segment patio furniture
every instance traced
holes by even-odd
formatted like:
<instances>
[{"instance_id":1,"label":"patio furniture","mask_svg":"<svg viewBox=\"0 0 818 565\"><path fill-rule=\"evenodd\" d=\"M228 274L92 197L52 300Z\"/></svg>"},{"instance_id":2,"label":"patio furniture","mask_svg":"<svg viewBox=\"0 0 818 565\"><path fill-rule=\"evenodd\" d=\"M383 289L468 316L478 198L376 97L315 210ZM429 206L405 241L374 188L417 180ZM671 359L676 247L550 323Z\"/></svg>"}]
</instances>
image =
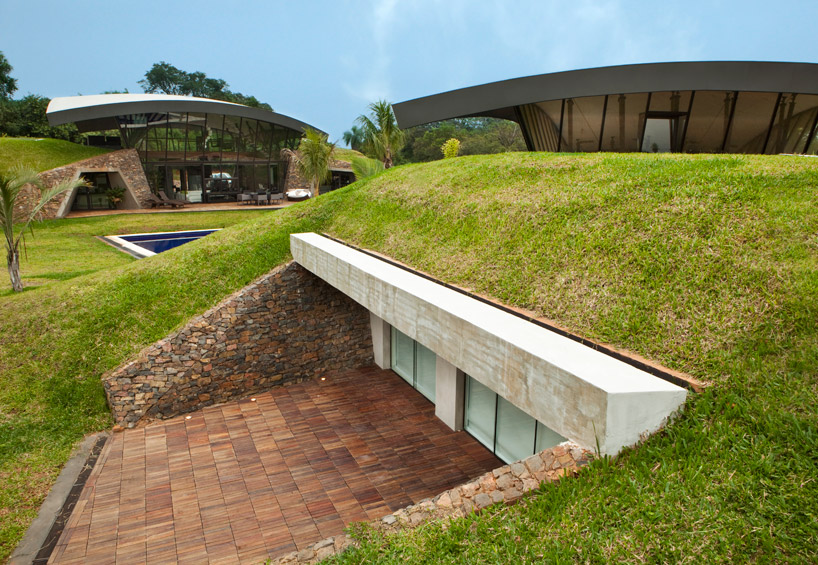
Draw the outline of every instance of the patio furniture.
<instances>
[{"instance_id":1,"label":"patio furniture","mask_svg":"<svg viewBox=\"0 0 818 565\"><path fill-rule=\"evenodd\" d=\"M155 208L163 206L169 206L170 204L161 200L160 198L152 193L147 196L146 201L150 206L151 208Z\"/></svg>"},{"instance_id":2,"label":"patio furniture","mask_svg":"<svg viewBox=\"0 0 818 565\"><path fill-rule=\"evenodd\" d=\"M244 204L249 204L255 200L255 195L251 193L243 192L237 195L237 202Z\"/></svg>"},{"instance_id":3,"label":"patio furniture","mask_svg":"<svg viewBox=\"0 0 818 565\"><path fill-rule=\"evenodd\" d=\"M169 198L164 192L159 192L157 196L159 197L163 204L172 206L174 208L178 208L185 207L186 203L183 201Z\"/></svg>"},{"instance_id":4,"label":"patio furniture","mask_svg":"<svg viewBox=\"0 0 818 565\"><path fill-rule=\"evenodd\" d=\"M263 204L261 203L268 204L269 202L269 195L265 192L260 192L256 194L256 205Z\"/></svg>"},{"instance_id":5,"label":"patio furniture","mask_svg":"<svg viewBox=\"0 0 818 565\"><path fill-rule=\"evenodd\" d=\"M280 200L283 204L284 197L284 193L273 193L269 195L270 202L272 203L276 203Z\"/></svg>"}]
</instances>

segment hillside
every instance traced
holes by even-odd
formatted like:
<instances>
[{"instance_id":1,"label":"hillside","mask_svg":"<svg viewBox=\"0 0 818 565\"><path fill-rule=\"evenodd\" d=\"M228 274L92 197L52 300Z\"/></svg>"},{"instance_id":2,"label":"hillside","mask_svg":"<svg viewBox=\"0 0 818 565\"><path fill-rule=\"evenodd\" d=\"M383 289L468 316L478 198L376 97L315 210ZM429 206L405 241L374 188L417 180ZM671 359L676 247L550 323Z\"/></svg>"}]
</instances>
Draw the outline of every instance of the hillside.
<instances>
[{"instance_id":1,"label":"hillside","mask_svg":"<svg viewBox=\"0 0 818 565\"><path fill-rule=\"evenodd\" d=\"M61 140L45 138L16 138L0 137L0 172L4 172L14 167L20 166L38 171L43 171L108 152L109 150L85 146Z\"/></svg>"},{"instance_id":2,"label":"hillside","mask_svg":"<svg viewBox=\"0 0 818 565\"><path fill-rule=\"evenodd\" d=\"M553 486L524 503L461 520L448 529L430 527L386 541L375 536L343 561L538 561L546 559L593 561L815 560L818 506L818 416L818 330L815 323L818 289L818 162L798 157L607 155L512 154L452 159L397 168L306 203L244 222L171 252L0 298L0 466L4 551L14 545L73 445L83 434L110 426L99 375L287 258L289 232L321 231L388 255L445 280L534 311L579 334L626 348L715 385L689 402L686 412L668 430L613 461L600 460L578 479Z\"/></svg>"}]
</instances>

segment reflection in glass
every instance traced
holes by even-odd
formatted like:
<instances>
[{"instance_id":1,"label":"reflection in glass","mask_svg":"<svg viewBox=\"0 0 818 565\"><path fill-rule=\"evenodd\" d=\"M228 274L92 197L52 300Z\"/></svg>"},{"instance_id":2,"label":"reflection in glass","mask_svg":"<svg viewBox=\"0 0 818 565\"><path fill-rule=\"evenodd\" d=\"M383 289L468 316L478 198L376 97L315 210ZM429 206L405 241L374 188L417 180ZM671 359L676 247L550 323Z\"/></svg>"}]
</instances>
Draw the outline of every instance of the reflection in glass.
<instances>
[{"instance_id":1,"label":"reflection in glass","mask_svg":"<svg viewBox=\"0 0 818 565\"><path fill-rule=\"evenodd\" d=\"M736 100L736 104L725 150L728 153L763 153L778 97L777 93L740 92Z\"/></svg>"},{"instance_id":2,"label":"reflection in glass","mask_svg":"<svg viewBox=\"0 0 818 565\"><path fill-rule=\"evenodd\" d=\"M782 97L776 112L775 122L765 152L769 154L810 152L807 146L807 140L818 113L818 96L814 95L785 93Z\"/></svg>"},{"instance_id":3,"label":"reflection in glass","mask_svg":"<svg viewBox=\"0 0 818 565\"><path fill-rule=\"evenodd\" d=\"M563 118L562 137L562 143L560 151L571 152L590 152L597 151L599 147L599 137L602 125L602 117L605 104L605 96L596 96L570 99L566 99Z\"/></svg>"},{"instance_id":4,"label":"reflection in glass","mask_svg":"<svg viewBox=\"0 0 818 565\"><path fill-rule=\"evenodd\" d=\"M506 462L513 462L533 454L535 439L536 420L503 398L498 396L495 453Z\"/></svg>"},{"instance_id":5,"label":"reflection in glass","mask_svg":"<svg viewBox=\"0 0 818 565\"><path fill-rule=\"evenodd\" d=\"M566 438L537 421L536 442L534 450L537 453L566 441Z\"/></svg>"},{"instance_id":6,"label":"reflection in glass","mask_svg":"<svg viewBox=\"0 0 818 565\"><path fill-rule=\"evenodd\" d=\"M419 343L416 343L416 370L415 387L428 399L432 402L435 403L436 373L436 354L432 351Z\"/></svg>"},{"instance_id":7,"label":"reflection in glass","mask_svg":"<svg viewBox=\"0 0 818 565\"><path fill-rule=\"evenodd\" d=\"M684 148L684 152L695 153L718 153L722 152L722 147L729 122L730 111L732 106L733 93L721 91L696 91L694 97L692 108L689 116Z\"/></svg>"},{"instance_id":8,"label":"reflection in glass","mask_svg":"<svg viewBox=\"0 0 818 565\"><path fill-rule=\"evenodd\" d=\"M522 119L525 125L535 151L550 151L555 152L559 150L559 131L562 100L557 100L535 104L529 104L520 107Z\"/></svg>"},{"instance_id":9,"label":"reflection in glass","mask_svg":"<svg viewBox=\"0 0 818 565\"><path fill-rule=\"evenodd\" d=\"M465 430L491 450L494 451L495 417L496 413L497 395L490 389L470 377L466 378L466 385Z\"/></svg>"},{"instance_id":10,"label":"reflection in glass","mask_svg":"<svg viewBox=\"0 0 818 565\"><path fill-rule=\"evenodd\" d=\"M392 369L409 383L414 386L414 340L393 327L391 333L392 340L391 355Z\"/></svg>"},{"instance_id":11,"label":"reflection in glass","mask_svg":"<svg viewBox=\"0 0 818 565\"><path fill-rule=\"evenodd\" d=\"M628 152L634 152L639 151L641 139L642 122L647 102L647 93L613 95L609 96L603 133L603 142L602 147L603 151Z\"/></svg>"}]
</instances>

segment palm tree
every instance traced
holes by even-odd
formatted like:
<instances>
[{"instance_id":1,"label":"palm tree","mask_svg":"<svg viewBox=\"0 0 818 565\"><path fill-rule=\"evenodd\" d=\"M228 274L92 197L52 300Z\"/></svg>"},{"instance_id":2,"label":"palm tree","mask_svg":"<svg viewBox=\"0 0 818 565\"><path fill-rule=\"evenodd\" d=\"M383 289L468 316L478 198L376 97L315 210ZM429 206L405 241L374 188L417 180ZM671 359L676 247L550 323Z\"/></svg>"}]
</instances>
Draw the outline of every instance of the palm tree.
<instances>
[{"instance_id":1,"label":"palm tree","mask_svg":"<svg viewBox=\"0 0 818 565\"><path fill-rule=\"evenodd\" d=\"M391 104L385 100L380 100L369 105L370 116L360 115L356 121L363 129L365 142L364 147L365 151L383 162L386 169L393 166L394 159L398 151L403 147L405 140L404 132L398 128L396 120Z\"/></svg>"},{"instance_id":2,"label":"palm tree","mask_svg":"<svg viewBox=\"0 0 818 565\"><path fill-rule=\"evenodd\" d=\"M328 142L327 135L308 127L300 143L297 156L297 161L300 172L310 181L310 197L317 196L319 185L330 177L330 160L336 145Z\"/></svg>"},{"instance_id":3,"label":"palm tree","mask_svg":"<svg viewBox=\"0 0 818 565\"><path fill-rule=\"evenodd\" d=\"M360 127L353 125L349 130L343 133L342 138L344 142L353 150L360 151L364 144L364 132Z\"/></svg>"},{"instance_id":4,"label":"palm tree","mask_svg":"<svg viewBox=\"0 0 818 565\"><path fill-rule=\"evenodd\" d=\"M45 189L41 180L34 171L18 169L10 172L0 172L0 227L4 233L7 255L7 264L13 290L18 292L23 290L19 269L20 245L24 243L25 234L27 229L33 230L32 221L38 218L40 212L47 203L60 194L77 187L87 185L83 178L64 181L49 189ZM41 191L40 201L26 214L19 215L15 223L15 208L26 184L31 185Z\"/></svg>"}]
</instances>

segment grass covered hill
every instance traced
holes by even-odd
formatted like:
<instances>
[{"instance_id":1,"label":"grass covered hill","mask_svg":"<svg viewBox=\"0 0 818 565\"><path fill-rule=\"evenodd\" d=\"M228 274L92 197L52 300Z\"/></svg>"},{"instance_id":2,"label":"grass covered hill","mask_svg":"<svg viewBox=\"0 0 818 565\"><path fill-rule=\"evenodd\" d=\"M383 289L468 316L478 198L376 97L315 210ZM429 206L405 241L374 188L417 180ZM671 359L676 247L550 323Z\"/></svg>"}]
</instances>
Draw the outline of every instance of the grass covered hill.
<instances>
[{"instance_id":1,"label":"grass covered hill","mask_svg":"<svg viewBox=\"0 0 818 565\"><path fill-rule=\"evenodd\" d=\"M0 174L16 167L24 167L39 172L51 169L108 152L108 150L81 145L62 140L43 138L20 138L0 137Z\"/></svg>"},{"instance_id":2,"label":"grass covered hill","mask_svg":"<svg viewBox=\"0 0 818 565\"><path fill-rule=\"evenodd\" d=\"M111 426L99 375L288 258L288 234L303 231L324 232L388 255L438 277L535 312L585 336L629 349L714 385L688 402L685 412L667 430L614 460L598 460L576 480L565 480L512 507L495 508L443 527L431 526L385 539L363 530L363 547L340 558L343 562L689 561L815 561L818 557L818 415L818 163L809 158L663 155L562 155L519 153L451 159L397 168L280 212L265 214L159 256L99 270L0 299L0 555L7 554L16 543L76 441L85 433ZM48 229L68 229L74 219L48 223Z\"/></svg>"}]
</instances>

